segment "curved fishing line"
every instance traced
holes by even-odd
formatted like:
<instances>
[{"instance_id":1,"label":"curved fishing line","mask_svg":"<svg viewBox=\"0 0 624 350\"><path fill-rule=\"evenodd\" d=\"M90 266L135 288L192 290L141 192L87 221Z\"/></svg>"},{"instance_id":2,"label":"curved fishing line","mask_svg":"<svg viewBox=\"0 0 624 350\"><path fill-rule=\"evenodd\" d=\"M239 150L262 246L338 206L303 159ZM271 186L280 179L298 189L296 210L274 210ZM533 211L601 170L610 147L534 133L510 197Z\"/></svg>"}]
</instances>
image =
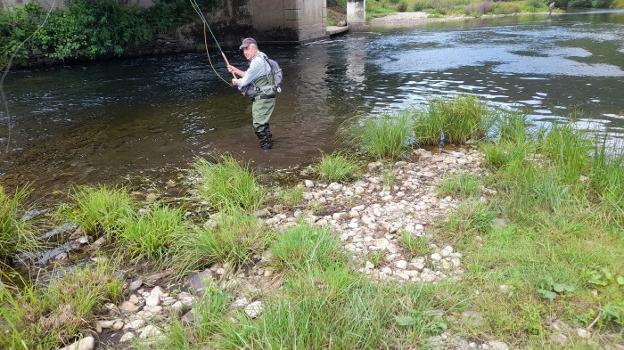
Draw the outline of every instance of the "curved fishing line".
<instances>
[{"instance_id":1,"label":"curved fishing line","mask_svg":"<svg viewBox=\"0 0 624 350\"><path fill-rule=\"evenodd\" d=\"M21 42L11 55L6 67L0 79L0 97L4 105L4 112L5 110L8 125L7 140L6 148L5 149L5 153L8 154L10 146L12 129L12 122L10 113L8 107L8 102L5 95L4 90L4 81L10 70L14 59L21 48L46 24L49 17L56 4L56 0L54 0L47 13L43 21L37 28L34 32Z\"/></svg>"},{"instance_id":2,"label":"curved fishing line","mask_svg":"<svg viewBox=\"0 0 624 350\"><path fill-rule=\"evenodd\" d=\"M204 27L204 40L206 51L208 57L209 63L214 73L231 88L232 84L225 79L218 73L213 64L210 56L207 41L206 28L207 28L215 42L216 45L222 56L227 64L227 59L216 37L202 11L198 3L194 0L189 0L193 9L197 14L200 18L203 23Z\"/></svg>"}]
</instances>

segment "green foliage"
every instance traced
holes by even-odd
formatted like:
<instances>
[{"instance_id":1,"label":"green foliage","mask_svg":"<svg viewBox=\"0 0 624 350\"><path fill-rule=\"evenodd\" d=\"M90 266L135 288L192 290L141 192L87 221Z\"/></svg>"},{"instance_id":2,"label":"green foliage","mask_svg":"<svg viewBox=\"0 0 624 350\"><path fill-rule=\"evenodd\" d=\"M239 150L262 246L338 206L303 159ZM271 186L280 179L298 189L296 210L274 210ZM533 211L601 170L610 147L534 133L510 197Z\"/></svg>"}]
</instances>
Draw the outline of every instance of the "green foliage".
<instances>
[{"instance_id":1,"label":"green foliage","mask_svg":"<svg viewBox=\"0 0 624 350\"><path fill-rule=\"evenodd\" d=\"M537 151L547 156L554 162L559 174L564 182L571 183L577 181L582 173L586 173L590 162L588 155L593 148L592 143L584 137L580 131L574 129L569 123L565 125L556 125L543 137L540 140Z\"/></svg>"},{"instance_id":2,"label":"green foliage","mask_svg":"<svg viewBox=\"0 0 624 350\"><path fill-rule=\"evenodd\" d=\"M354 177L359 168L359 167L355 160L343 153L339 152L336 153L323 155L319 163L316 167L316 170L322 179L329 181L341 181L348 180Z\"/></svg>"},{"instance_id":3,"label":"green foliage","mask_svg":"<svg viewBox=\"0 0 624 350\"><path fill-rule=\"evenodd\" d=\"M0 65L6 64L9 56L26 38L36 33L17 55L18 62L25 63L36 56L46 58L52 61L63 61L67 59L90 58L113 55L121 55L128 47L149 42L155 33L170 32L178 26L191 21L194 17L193 10L186 1L180 0L169 1L161 0L156 1L154 6L146 9L122 5L116 0L72 0L68 2L67 10L53 10L45 26L35 33L37 28L44 20L47 11L37 4L30 4L10 10L0 10Z\"/></svg>"},{"instance_id":4,"label":"green foliage","mask_svg":"<svg viewBox=\"0 0 624 350\"><path fill-rule=\"evenodd\" d=\"M449 196L468 197L478 195L479 191L480 185L478 178L474 175L464 174L459 175L455 175L445 178L442 182L438 187L437 191L439 196Z\"/></svg>"},{"instance_id":5,"label":"green foliage","mask_svg":"<svg viewBox=\"0 0 624 350\"><path fill-rule=\"evenodd\" d=\"M558 283L553 280L552 276L546 276L540 280L537 288L537 292L540 297L551 301L555 299L558 295L567 294L571 293L575 291L575 287L571 285L563 283Z\"/></svg>"},{"instance_id":6,"label":"green foliage","mask_svg":"<svg viewBox=\"0 0 624 350\"><path fill-rule=\"evenodd\" d=\"M56 349L64 344L69 343L85 329L91 326L94 321L94 313L107 301L118 302L122 296L123 281L114 276L115 269L110 263L102 262L95 266L81 268L71 273L51 281L48 287L28 285L18 290L13 290L6 288L0 288L0 314L3 320L3 335L0 339L0 349Z\"/></svg>"},{"instance_id":7,"label":"green foliage","mask_svg":"<svg viewBox=\"0 0 624 350\"><path fill-rule=\"evenodd\" d=\"M30 192L27 187L16 189L12 195L7 194L2 186L0 186L0 264L9 259L16 253L33 251L38 245L31 227L27 222L21 221L22 207L25 200L28 196Z\"/></svg>"},{"instance_id":8,"label":"green foliage","mask_svg":"<svg viewBox=\"0 0 624 350\"><path fill-rule=\"evenodd\" d=\"M455 144L462 144L469 140L479 140L483 139L490 123L490 119L489 112L485 105L473 96L460 96L447 101L439 100L431 101L427 110L416 114L415 119L414 128L416 136L416 143L419 145L437 145L443 137L446 143Z\"/></svg>"},{"instance_id":9,"label":"green foliage","mask_svg":"<svg viewBox=\"0 0 624 350\"><path fill-rule=\"evenodd\" d=\"M591 8L592 6L592 0L569 0L568 5L569 8Z\"/></svg>"},{"instance_id":10,"label":"green foliage","mask_svg":"<svg viewBox=\"0 0 624 350\"><path fill-rule=\"evenodd\" d=\"M207 267L214 263L229 263L235 266L240 266L250 261L254 255L262 252L272 240L274 234L253 216L239 211L232 211L227 214L216 215L213 223L208 227L197 227L186 237L178 242L174 259L174 263L179 266L182 271Z\"/></svg>"},{"instance_id":11,"label":"green foliage","mask_svg":"<svg viewBox=\"0 0 624 350\"><path fill-rule=\"evenodd\" d=\"M608 268L603 267L596 269L592 269L585 271L587 281L591 286L596 287L605 287L613 284L624 287L624 275L617 275L611 272Z\"/></svg>"},{"instance_id":12,"label":"green foliage","mask_svg":"<svg viewBox=\"0 0 624 350\"><path fill-rule=\"evenodd\" d=\"M410 233L406 231L402 231L400 238L401 245L405 250L410 257L417 256L423 256L428 254L431 252L431 248L429 244L429 240L425 237L417 237Z\"/></svg>"},{"instance_id":13,"label":"green foliage","mask_svg":"<svg viewBox=\"0 0 624 350\"><path fill-rule=\"evenodd\" d=\"M336 261L340 262L344 261L344 256L341 250L340 243L327 230L303 224L300 224L295 227L288 230L280 235L272 246L271 251L275 264L282 269L294 271L323 270L328 269L335 264Z\"/></svg>"},{"instance_id":14,"label":"green foliage","mask_svg":"<svg viewBox=\"0 0 624 350\"><path fill-rule=\"evenodd\" d=\"M103 230L105 232L110 234L122 229L126 218L132 215L134 211L134 204L124 188L109 188L103 187L82 187L75 191L71 196L74 202L74 206L65 206L60 208L59 213L67 220L72 221L81 226L89 233L96 234Z\"/></svg>"},{"instance_id":15,"label":"green foliage","mask_svg":"<svg viewBox=\"0 0 624 350\"><path fill-rule=\"evenodd\" d=\"M410 143L410 137L412 133L410 129L410 111L403 111L398 114L392 115L383 115L377 118L372 117L364 120L362 125L354 126L350 131L355 142L363 152L379 159L386 158L397 158L403 155Z\"/></svg>"},{"instance_id":16,"label":"green foliage","mask_svg":"<svg viewBox=\"0 0 624 350\"><path fill-rule=\"evenodd\" d=\"M121 254L134 259L146 258L153 261L163 261L178 240L183 239L183 235L188 228L181 210L165 206L155 205L150 208L149 213L145 214L135 214L126 218L124 226L116 235L117 242L119 246Z\"/></svg>"},{"instance_id":17,"label":"green foliage","mask_svg":"<svg viewBox=\"0 0 624 350\"><path fill-rule=\"evenodd\" d=\"M258 184L254 175L249 168L241 166L235 159L229 156L224 156L219 163L211 163L205 160L200 160L195 163L194 167L199 177L199 194L214 207L220 210L240 210L253 211L259 208L263 200L264 194L263 188Z\"/></svg>"},{"instance_id":18,"label":"green foliage","mask_svg":"<svg viewBox=\"0 0 624 350\"><path fill-rule=\"evenodd\" d=\"M297 186L287 189L283 189L278 192L278 198L280 202L284 205L291 207L295 207L303 203L304 199L304 195L305 189L301 186Z\"/></svg>"}]
</instances>

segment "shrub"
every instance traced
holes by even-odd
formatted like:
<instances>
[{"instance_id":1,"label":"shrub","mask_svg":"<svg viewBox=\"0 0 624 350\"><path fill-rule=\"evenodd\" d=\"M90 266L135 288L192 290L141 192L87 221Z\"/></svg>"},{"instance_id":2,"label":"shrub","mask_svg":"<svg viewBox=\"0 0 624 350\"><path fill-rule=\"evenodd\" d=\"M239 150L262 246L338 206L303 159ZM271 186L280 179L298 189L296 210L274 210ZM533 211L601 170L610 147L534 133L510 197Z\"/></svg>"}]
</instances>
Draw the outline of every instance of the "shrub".
<instances>
[{"instance_id":1,"label":"shrub","mask_svg":"<svg viewBox=\"0 0 624 350\"><path fill-rule=\"evenodd\" d=\"M406 12L408 7L408 5L405 1L401 1L397 6L397 11L400 12Z\"/></svg>"},{"instance_id":2,"label":"shrub","mask_svg":"<svg viewBox=\"0 0 624 350\"><path fill-rule=\"evenodd\" d=\"M355 161L350 157L343 153L338 152L330 155L323 155L320 162L316 167L316 170L322 179L329 181L344 181L353 178L359 167Z\"/></svg>"},{"instance_id":3,"label":"shrub","mask_svg":"<svg viewBox=\"0 0 624 350\"><path fill-rule=\"evenodd\" d=\"M248 211L257 210L263 201L264 191L257 181L251 170L246 167L241 166L235 159L229 156L224 156L220 163L210 163L205 160L200 160L195 163L194 167L199 177L199 194L214 207L220 210L233 210L242 209Z\"/></svg>"},{"instance_id":4,"label":"shrub","mask_svg":"<svg viewBox=\"0 0 624 350\"><path fill-rule=\"evenodd\" d=\"M89 187L83 187L75 191L71 196L75 204L70 207L61 207L60 212L65 218L81 226L89 233L95 234L102 230L108 233L112 233L123 228L124 220L132 214L134 210L134 204L124 188Z\"/></svg>"},{"instance_id":5,"label":"shrub","mask_svg":"<svg viewBox=\"0 0 624 350\"><path fill-rule=\"evenodd\" d=\"M8 195L2 186L0 186L0 263L10 258L16 253L33 251L37 246L37 242L29 224L26 222L21 221L21 206L29 194L29 188L16 189L13 195Z\"/></svg>"},{"instance_id":6,"label":"shrub","mask_svg":"<svg viewBox=\"0 0 624 350\"><path fill-rule=\"evenodd\" d=\"M147 214L136 214L127 218L124 226L116 236L122 254L134 258L146 258L151 260L160 261L167 255L178 240L183 239L183 235L186 231L188 227L181 210L164 206L154 205Z\"/></svg>"},{"instance_id":7,"label":"shrub","mask_svg":"<svg viewBox=\"0 0 624 350\"><path fill-rule=\"evenodd\" d=\"M87 329L94 321L94 314L105 301L117 302L122 298L123 280L114 277L114 268L110 263L103 262L95 266L85 267L51 281L47 287L29 285L18 291L14 292L7 288L0 288L0 314L3 320L3 335L0 339L0 348L7 349L54 349L72 341L83 329Z\"/></svg>"},{"instance_id":8,"label":"shrub","mask_svg":"<svg viewBox=\"0 0 624 350\"><path fill-rule=\"evenodd\" d=\"M569 0L568 5L569 8L591 8L592 6L592 0Z\"/></svg>"}]
</instances>

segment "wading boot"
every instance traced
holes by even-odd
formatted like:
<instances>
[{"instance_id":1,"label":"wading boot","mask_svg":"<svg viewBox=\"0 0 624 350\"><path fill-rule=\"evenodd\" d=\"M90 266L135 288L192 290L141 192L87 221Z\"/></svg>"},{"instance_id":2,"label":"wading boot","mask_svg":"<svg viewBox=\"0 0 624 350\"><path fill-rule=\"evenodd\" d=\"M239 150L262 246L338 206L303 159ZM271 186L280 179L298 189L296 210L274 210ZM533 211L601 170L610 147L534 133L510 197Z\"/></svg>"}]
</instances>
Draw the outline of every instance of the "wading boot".
<instances>
[{"instance_id":1,"label":"wading boot","mask_svg":"<svg viewBox=\"0 0 624 350\"><path fill-rule=\"evenodd\" d=\"M255 128L255 133L259 140L259 144L260 148L264 150L268 150L272 148L272 135L269 126L269 124L263 124Z\"/></svg>"}]
</instances>

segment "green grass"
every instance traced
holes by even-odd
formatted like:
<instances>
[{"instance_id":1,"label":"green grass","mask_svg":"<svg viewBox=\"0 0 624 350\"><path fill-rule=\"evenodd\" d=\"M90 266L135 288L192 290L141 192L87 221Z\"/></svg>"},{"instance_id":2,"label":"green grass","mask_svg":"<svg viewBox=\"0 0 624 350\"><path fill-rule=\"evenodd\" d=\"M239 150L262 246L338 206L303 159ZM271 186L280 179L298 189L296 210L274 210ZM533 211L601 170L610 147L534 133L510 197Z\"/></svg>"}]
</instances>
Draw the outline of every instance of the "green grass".
<instances>
[{"instance_id":1,"label":"green grass","mask_svg":"<svg viewBox=\"0 0 624 350\"><path fill-rule=\"evenodd\" d=\"M400 241L403 248L408 254L410 258L417 256L423 256L427 255L431 252L431 248L429 244L429 240L425 237L417 237L410 233L406 231L402 231L400 235Z\"/></svg>"},{"instance_id":2,"label":"green grass","mask_svg":"<svg viewBox=\"0 0 624 350\"><path fill-rule=\"evenodd\" d=\"M113 277L115 271L114 266L108 263L102 262L95 266L80 268L58 279L53 279L47 287L36 285L28 285L18 290L13 290L6 288L0 289L0 314L3 320L2 327L3 334L0 338L0 348L7 349L56 349L72 341L82 333L87 331L95 320L94 313L98 311L100 306L106 301L119 302L122 295L123 280Z\"/></svg>"},{"instance_id":3,"label":"green grass","mask_svg":"<svg viewBox=\"0 0 624 350\"><path fill-rule=\"evenodd\" d=\"M595 144L570 125L559 125L531 134L522 120L507 120L500 129L502 134L496 143L482 146L492 174L483 180L498 191L488 204L468 201L449 216L439 233L454 239L456 248L464 254L463 264L467 270L463 291L478 288L480 294L471 296L471 306L483 313L485 324L479 327L458 327L466 336L488 335L507 341L510 345L537 348L558 347L551 343L546 325L552 315L574 327L586 327L595 319L594 333L622 333L624 286L616 283L624 268L624 236L622 232L622 184L624 169L621 155L607 154L604 146ZM505 218L506 225L493 225L492 220L497 216ZM501 293L500 285L508 285L508 292Z\"/></svg>"},{"instance_id":4,"label":"green grass","mask_svg":"<svg viewBox=\"0 0 624 350\"><path fill-rule=\"evenodd\" d=\"M233 158L225 155L219 163L211 163L205 160L200 160L195 163L194 167L199 177L198 189L201 197L208 201L211 205L219 210L235 210L242 209L248 211L253 211L259 208L263 201L264 195L264 189L258 183L254 175L250 169L241 165Z\"/></svg>"},{"instance_id":5,"label":"green grass","mask_svg":"<svg viewBox=\"0 0 624 350\"><path fill-rule=\"evenodd\" d=\"M115 235L118 247L118 251L123 255L133 259L148 259L152 261L161 262L170 254L172 249L178 241L184 239L190 225L185 221L183 211L180 209L159 205L152 205L148 214L135 214L127 218L123 228Z\"/></svg>"},{"instance_id":6,"label":"green grass","mask_svg":"<svg viewBox=\"0 0 624 350\"><path fill-rule=\"evenodd\" d=\"M296 186L294 187L285 189L281 189L278 193L278 199L281 204L290 207L295 207L301 205L304 201L304 196L305 188L300 186Z\"/></svg>"},{"instance_id":7,"label":"green grass","mask_svg":"<svg viewBox=\"0 0 624 350\"><path fill-rule=\"evenodd\" d=\"M241 266L252 260L255 254L261 254L271 241L274 235L272 231L252 215L239 211L232 211L227 214L218 215L213 228L197 227L186 237L180 241L176 248L174 264L184 270L188 270L208 267L214 263L229 263L235 266Z\"/></svg>"},{"instance_id":8,"label":"green grass","mask_svg":"<svg viewBox=\"0 0 624 350\"><path fill-rule=\"evenodd\" d=\"M283 270L294 270L301 271L327 269L338 261L342 262L345 258L339 243L328 230L303 224L300 224L295 227L290 229L278 236L276 241L271 248L274 264Z\"/></svg>"},{"instance_id":9,"label":"green grass","mask_svg":"<svg viewBox=\"0 0 624 350\"><path fill-rule=\"evenodd\" d=\"M407 110L394 114L388 114L377 117L371 117L367 118L360 124L349 128L349 132L353 142L366 154L378 159L389 158L394 159L398 158L404 154L408 148L412 133L410 125L411 120L410 115L411 111Z\"/></svg>"},{"instance_id":10,"label":"green grass","mask_svg":"<svg viewBox=\"0 0 624 350\"><path fill-rule=\"evenodd\" d=\"M24 213L22 207L30 192L27 188L18 189L11 195L6 193L3 187L0 185L0 263L5 262L18 252L30 252L36 249L38 245L31 226L29 223L21 221L21 215Z\"/></svg>"},{"instance_id":11,"label":"green grass","mask_svg":"<svg viewBox=\"0 0 624 350\"><path fill-rule=\"evenodd\" d=\"M338 152L336 153L323 155L316 167L316 171L323 180L330 181L345 181L354 178L359 168L359 166L355 160L343 153Z\"/></svg>"},{"instance_id":12,"label":"green grass","mask_svg":"<svg viewBox=\"0 0 624 350\"><path fill-rule=\"evenodd\" d=\"M470 140L478 141L485 138L486 132L492 123L493 117L493 111L488 110L485 104L473 96L459 96L449 100L431 100L426 110L415 113L414 129L416 137L416 143L421 146L432 145L438 145L442 138L445 143L454 144L463 144Z\"/></svg>"},{"instance_id":13,"label":"green grass","mask_svg":"<svg viewBox=\"0 0 624 350\"><path fill-rule=\"evenodd\" d=\"M463 198L475 196L479 194L480 184L477 176L468 174L463 174L459 175L454 175L444 179L437 189L437 194L442 197L449 196L454 196Z\"/></svg>"},{"instance_id":14,"label":"green grass","mask_svg":"<svg viewBox=\"0 0 624 350\"><path fill-rule=\"evenodd\" d=\"M97 234L103 231L110 234L122 228L124 220L134 212L134 204L125 189L121 188L93 187L82 187L73 192L70 196L75 203L71 206L62 206L59 213L67 220L74 222L83 227L89 234Z\"/></svg>"}]
</instances>

